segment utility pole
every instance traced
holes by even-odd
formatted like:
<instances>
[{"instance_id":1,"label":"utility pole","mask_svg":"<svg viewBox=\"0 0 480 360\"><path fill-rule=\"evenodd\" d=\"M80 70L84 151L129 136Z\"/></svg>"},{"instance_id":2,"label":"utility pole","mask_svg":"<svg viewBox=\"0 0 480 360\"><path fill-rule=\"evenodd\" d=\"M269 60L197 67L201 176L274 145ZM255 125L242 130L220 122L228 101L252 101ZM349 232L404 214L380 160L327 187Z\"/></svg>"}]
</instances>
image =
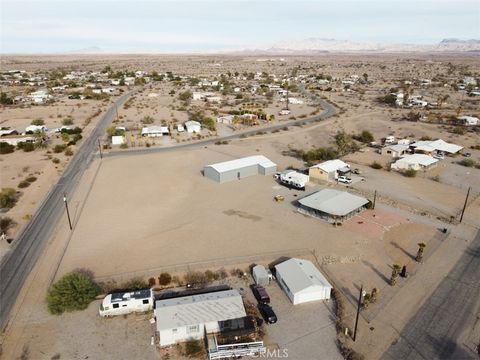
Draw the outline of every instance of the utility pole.
<instances>
[{"instance_id":1,"label":"utility pole","mask_svg":"<svg viewBox=\"0 0 480 360\"><path fill-rule=\"evenodd\" d=\"M363 296L363 283L360 290L360 291L357 308L356 319L354 328L353 341L356 341L357 328L358 324L360 310L362 298Z\"/></svg>"},{"instance_id":2,"label":"utility pole","mask_svg":"<svg viewBox=\"0 0 480 360\"><path fill-rule=\"evenodd\" d=\"M374 193L374 198L373 203L372 210L375 209L376 199L377 193L376 189Z\"/></svg>"},{"instance_id":3,"label":"utility pole","mask_svg":"<svg viewBox=\"0 0 480 360\"><path fill-rule=\"evenodd\" d=\"M118 109L118 107L115 103L116 117L117 122L119 122Z\"/></svg>"},{"instance_id":4,"label":"utility pole","mask_svg":"<svg viewBox=\"0 0 480 360\"><path fill-rule=\"evenodd\" d=\"M289 110L289 92L287 88L286 101L286 110Z\"/></svg>"},{"instance_id":5,"label":"utility pole","mask_svg":"<svg viewBox=\"0 0 480 360\"><path fill-rule=\"evenodd\" d=\"M103 159L102 150L100 139L98 139L99 150L100 154L100 158Z\"/></svg>"},{"instance_id":6,"label":"utility pole","mask_svg":"<svg viewBox=\"0 0 480 360\"><path fill-rule=\"evenodd\" d=\"M469 187L467 193L464 205L462 210L461 215L459 222L461 223L463 219L464 214L467 204L471 187Z\"/></svg>"},{"instance_id":7,"label":"utility pole","mask_svg":"<svg viewBox=\"0 0 480 360\"><path fill-rule=\"evenodd\" d=\"M63 200L65 204L67 215L70 229L72 232L72 225L70 216L69 211L68 204L67 200L66 193L64 193Z\"/></svg>"}]
</instances>

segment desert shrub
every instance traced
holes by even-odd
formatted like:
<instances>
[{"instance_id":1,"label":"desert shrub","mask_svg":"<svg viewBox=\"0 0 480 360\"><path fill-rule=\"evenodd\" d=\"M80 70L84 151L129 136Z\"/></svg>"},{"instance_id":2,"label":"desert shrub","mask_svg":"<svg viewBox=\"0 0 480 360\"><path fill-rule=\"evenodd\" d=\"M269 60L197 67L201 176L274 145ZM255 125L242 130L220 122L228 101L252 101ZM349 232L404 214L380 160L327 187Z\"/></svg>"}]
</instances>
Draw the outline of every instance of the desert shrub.
<instances>
[{"instance_id":1,"label":"desert shrub","mask_svg":"<svg viewBox=\"0 0 480 360\"><path fill-rule=\"evenodd\" d=\"M17 148L21 149L25 152L30 152L34 150L35 148L35 147L34 143L30 142L21 142L17 144Z\"/></svg>"},{"instance_id":2,"label":"desert shrub","mask_svg":"<svg viewBox=\"0 0 480 360\"><path fill-rule=\"evenodd\" d=\"M63 134L66 134L73 135L82 133L82 129L80 127L76 127L72 129L65 129L65 128L61 130L62 135Z\"/></svg>"},{"instance_id":3,"label":"desert shrub","mask_svg":"<svg viewBox=\"0 0 480 360\"><path fill-rule=\"evenodd\" d=\"M218 274L210 270L206 270L205 273L205 275L209 282L211 282L215 280L218 280L219 278Z\"/></svg>"},{"instance_id":4,"label":"desert shrub","mask_svg":"<svg viewBox=\"0 0 480 360\"><path fill-rule=\"evenodd\" d=\"M201 351L202 351L202 346L200 341L192 339L190 339L185 342L185 351L186 355L192 357L196 355Z\"/></svg>"},{"instance_id":5,"label":"desert shrub","mask_svg":"<svg viewBox=\"0 0 480 360\"><path fill-rule=\"evenodd\" d=\"M471 159L463 159L457 163L459 164L466 167L475 167L476 163L475 160Z\"/></svg>"},{"instance_id":6,"label":"desert shrub","mask_svg":"<svg viewBox=\"0 0 480 360\"><path fill-rule=\"evenodd\" d=\"M236 269L232 269L230 273L233 276L237 276L239 278L243 277L244 272L240 269L238 268L234 268Z\"/></svg>"},{"instance_id":7,"label":"desert shrub","mask_svg":"<svg viewBox=\"0 0 480 360\"><path fill-rule=\"evenodd\" d=\"M152 117L148 115L147 115L142 118L144 119L141 119L141 122L144 124L152 124L154 121L153 117Z\"/></svg>"},{"instance_id":8,"label":"desert shrub","mask_svg":"<svg viewBox=\"0 0 480 360\"><path fill-rule=\"evenodd\" d=\"M373 207L373 202L370 200L368 200L368 203L366 205L366 209L372 209Z\"/></svg>"},{"instance_id":9,"label":"desert shrub","mask_svg":"<svg viewBox=\"0 0 480 360\"><path fill-rule=\"evenodd\" d=\"M459 135L464 135L466 133L466 129L464 127L460 126L456 126L453 130L453 133Z\"/></svg>"},{"instance_id":10,"label":"desert shrub","mask_svg":"<svg viewBox=\"0 0 480 360\"><path fill-rule=\"evenodd\" d=\"M15 148L16 147L12 145L5 142L0 142L0 154L6 154L14 152Z\"/></svg>"},{"instance_id":11,"label":"desert shrub","mask_svg":"<svg viewBox=\"0 0 480 360\"><path fill-rule=\"evenodd\" d=\"M204 273L203 273L196 271L188 271L184 276L184 281L187 283L195 285L204 285L208 283L208 280Z\"/></svg>"},{"instance_id":12,"label":"desert shrub","mask_svg":"<svg viewBox=\"0 0 480 360\"><path fill-rule=\"evenodd\" d=\"M7 234L10 229L16 225L16 223L12 218L8 217L4 216L6 217L0 217L0 234L4 233Z\"/></svg>"},{"instance_id":13,"label":"desert shrub","mask_svg":"<svg viewBox=\"0 0 480 360\"><path fill-rule=\"evenodd\" d=\"M0 192L0 208L12 208L15 204L17 200L16 193L15 189L11 188L2 188Z\"/></svg>"},{"instance_id":14,"label":"desert shrub","mask_svg":"<svg viewBox=\"0 0 480 360\"><path fill-rule=\"evenodd\" d=\"M57 158L53 158L52 161L54 164L59 164L60 162L61 161Z\"/></svg>"},{"instance_id":15,"label":"desert shrub","mask_svg":"<svg viewBox=\"0 0 480 360\"><path fill-rule=\"evenodd\" d=\"M129 280L122 284L122 288L128 290L132 291L137 290L144 289L149 287L147 283L141 278L134 278L130 280Z\"/></svg>"},{"instance_id":16,"label":"desert shrub","mask_svg":"<svg viewBox=\"0 0 480 360\"><path fill-rule=\"evenodd\" d=\"M480 144L475 144L477 145L473 145L472 144L471 149L476 150L480 150Z\"/></svg>"},{"instance_id":17,"label":"desert shrub","mask_svg":"<svg viewBox=\"0 0 480 360\"><path fill-rule=\"evenodd\" d=\"M228 275L227 271L223 268L222 268L218 270L217 273L220 279L225 279L229 276Z\"/></svg>"},{"instance_id":18,"label":"desert shrub","mask_svg":"<svg viewBox=\"0 0 480 360\"><path fill-rule=\"evenodd\" d=\"M359 134L351 136L354 137L352 138L363 143L369 143L374 141L374 137L373 137L372 133L366 130L364 130Z\"/></svg>"},{"instance_id":19,"label":"desert shrub","mask_svg":"<svg viewBox=\"0 0 480 360\"><path fill-rule=\"evenodd\" d=\"M159 284L165 286L170 284L172 280L172 276L169 273L165 272L166 273L161 273L159 277Z\"/></svg>"},{"instance_id":20,"label":"desert shrub","mask_svg":"<svg viewBox=\"0 0 480 360\"><path fill-rule=\"evenodd\" d=\"M67 156L71 156L73 155L73 151L68 147L67 147L64 152L65 155Z\"/></svg>"},{"instance_id":21,"label":"desert shrub","mask_svg":"<svg viewBox=\"0 0 480 360\"><path fill-rule=\"evenodd\" d=\"M42 126L40 125L45 125L45 124L44 120L40 118L35 118L37 119L32 120L31 125Z\"/></svg>"},{"instance_id":22,"label":"desert shrub","mask_svg":"<svg viewBox=\"0 0 480 360\"><path fill-rule=\"evenodd\" d=\"M127 149L128 148L128 144L126 143L122 143L120 146L121 149Z\"/></svg>"},{"instance_id":23,"label":"desert shrub","mask_svg":"<svg viewBox=\"0 0 480 360\"><path fill-rule=\"evenodd\" d=\"M66 145L62 144L57 144L59 145L55 145L53 149L54 153L59 153L63 152L66 148Z\"/></svg>"},{"instance_id":24,"label":"desert shrub","mask_svg":"<svg viewBox=\"0 0 480 360\"><path fill-rule=\"evenodd\" d=\"M439 175L436 175L431 178L431 179L436 182L440 182L441 180Z\"/></svg>"},{"instance_id":25,"label":"desert shrub","mask_svg":"<svg viewBox=\"0 0 480 360\"><path fill-rule=\"evenodd\" d=\"M395 105L396 103L396 96L392 94L387 94L389 95L382 96L377 98L377 101L380 103L382 103L390 105Z\"/></svg>"},{"instance_id":26,"label":"desert shrub","mask_svg":"<svg viewBox=\"0 0 480 360\"><path fill-rule=\"evenodd\" d=\"M381 169L383 168L382 164L381 164L376 161L374 161L370 166L374 169Z\"/></svg>"},{"instance_id":27,"label":"desert shrub","mask_svg":"<svg viewBox=\"0 0 480 360\"><path fill-rule=\"evenodd\" d=\"M26 187L30 186L30 182L24 180L22 181L18 184L19 189L20 188L28 188Z\"/></svg>"},{"instance_id":28,"label":"desert shrub","mask_svg":"<svg viewBox=\"0 0 480 360\"><path fill-rule=\"evenodd\" d=\"M32 183L36 181L38 179L34 176L30 176L28 177L24 180L30 183Z\"/></svg>"},{"instance_id":29,"label":"desert shrub","mask_svg":"<svg viewBox=\"0 0 480 360\"><path fill-rule=\"evenodd\" d=\"M99 293L99 287L87 273L83 272L71 272L63 277L54 284L47 294L47 302L48 310L53 314L61 314L66 311L68 312L78 310L82 310L87 308L90 302L94 300Z\"/></svg>"},{"instance_id":30,"label":"desert shrub","mask_svg":"<svg viewBox=\"0 0 480 360\"><path fill-rule=\"evenodd\" d=\"M408 177L416 177L417 171L414 169L407 169L404 173L405 176Z\"/></svg>"},{"instance_id":31,"label":"desert shrub","mask_svg":"<svg viewBox=\"0 0 480 360\"><path fill-rule=\"evenodd\" d=\"M62 120L62 125L67 126L72 125L73 123L73 118L70 116L67 117Z\"/></svg>"},{"instance_id":32,"label":"desert shrub","mask_svg":"<svg viewBox=\"0 0 480 360\"><path fill-rule=\"evenodd\" d=\"M148 283L149 287L152 287L156 285L156 278L152 277L151 277L148 279Z\"/></svg>"}]
</instances>

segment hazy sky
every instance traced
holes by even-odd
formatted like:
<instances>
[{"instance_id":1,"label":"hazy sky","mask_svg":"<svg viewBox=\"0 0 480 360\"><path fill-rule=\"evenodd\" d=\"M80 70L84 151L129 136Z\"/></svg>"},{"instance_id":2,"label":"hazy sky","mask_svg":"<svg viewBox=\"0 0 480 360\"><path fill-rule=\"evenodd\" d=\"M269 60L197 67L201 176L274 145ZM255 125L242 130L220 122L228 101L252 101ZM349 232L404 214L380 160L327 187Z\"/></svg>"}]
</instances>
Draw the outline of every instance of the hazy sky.
<instances>
[{"instance_id":1,"label":"hazy sky","mask_svg":"<svg viewBox=\"0 0 480 360\"><path fill-rule=\"evenodd\" d=\"M354 0L280 1L256 0L192 1L172 0L168 1L68 0L45 1L41 0L1 0L1 53L12 53L63 52L93 47L112 52L180 52L267 47L278 42L288 40L300 40L312 37L359 41L419 43L435 43L445 38L480 39L480 1L416 0Z\"/></svg>"}]
</instances>

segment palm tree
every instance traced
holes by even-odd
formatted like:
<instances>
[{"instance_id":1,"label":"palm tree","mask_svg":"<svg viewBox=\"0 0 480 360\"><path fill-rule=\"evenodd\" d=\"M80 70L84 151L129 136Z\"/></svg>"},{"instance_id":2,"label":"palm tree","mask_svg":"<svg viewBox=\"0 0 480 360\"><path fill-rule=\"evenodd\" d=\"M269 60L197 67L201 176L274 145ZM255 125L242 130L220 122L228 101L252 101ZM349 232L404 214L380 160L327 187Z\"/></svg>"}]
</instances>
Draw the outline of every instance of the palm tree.
<instances>
[{"instance_id":1,"label":"palm tree","mask_svg":"<svg viewBox=\"0 0 480 360\"><path fill-rule=\"evenodd\" d=\"M417 254L417 255L415 259L418 262L422 262L423 258L424 249L426 246L426 244L424 243L418 243L419 248Z\"/></svg>"},{"instance_id":2,"label":"palm tree","mask_svg":"<svg viewBox=\"0 0 480 360\"><path fill-rule=\"evenodd\" d=\"M401 268L400 265L396 264L394 264L392 268L392 272L390 281L390 285L393 286L396 284L396 279L397 281L398 274Z\"/></svg>"},{"instance_id":3,"label":"palm tree","mask_svg":"<svg viewBox=\"0 0 480 360\"><path fill-rule=\"evenodd\" d=\"M37 131L33 133L35 149L36 148L46 148L47 146L47 139L45 133L42 131Z\"/></svg>"}]
</instances>

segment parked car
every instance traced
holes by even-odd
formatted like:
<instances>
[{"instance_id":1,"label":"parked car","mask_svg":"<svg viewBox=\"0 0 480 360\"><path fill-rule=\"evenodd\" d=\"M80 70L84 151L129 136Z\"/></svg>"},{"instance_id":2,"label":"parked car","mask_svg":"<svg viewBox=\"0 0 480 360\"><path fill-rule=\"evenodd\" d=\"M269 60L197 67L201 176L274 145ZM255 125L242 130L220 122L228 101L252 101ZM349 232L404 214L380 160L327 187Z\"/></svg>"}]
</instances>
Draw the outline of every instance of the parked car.
<instances>
[{"instance_id":1,"label":"parked car","mask_svg":"<svg viewBox=\"0 0 480 360\"><path fill-rule=\"evenodd\" d=\"M270 306L266 304L258 304L258 308L262 316L267 323L271 324L275 324L277 321L278 320L276 315L271 306Z\"/></svg>"},{"instance_id":2,"label":"parked car","mask_svg":"<svg viewBox=\"0 0 480 360\"><path fill-rule=\"evenodd\" d=\"M270 303L270 298L264 287L260 285L253 285L252 287L252 291L255 297L259 303L267 304Z\"/></svg>"},{"instance_id":3,"label":"parked car","mask_svg":"<svg viewBox=\"0 0 480 360\"><path fill-rule=\"evenodd\" d=\"M337 180L338 182L348 184L352 183L352 182L351 178L349 178L345 176L339 176Z\"/></svg>"}]
</instances>

